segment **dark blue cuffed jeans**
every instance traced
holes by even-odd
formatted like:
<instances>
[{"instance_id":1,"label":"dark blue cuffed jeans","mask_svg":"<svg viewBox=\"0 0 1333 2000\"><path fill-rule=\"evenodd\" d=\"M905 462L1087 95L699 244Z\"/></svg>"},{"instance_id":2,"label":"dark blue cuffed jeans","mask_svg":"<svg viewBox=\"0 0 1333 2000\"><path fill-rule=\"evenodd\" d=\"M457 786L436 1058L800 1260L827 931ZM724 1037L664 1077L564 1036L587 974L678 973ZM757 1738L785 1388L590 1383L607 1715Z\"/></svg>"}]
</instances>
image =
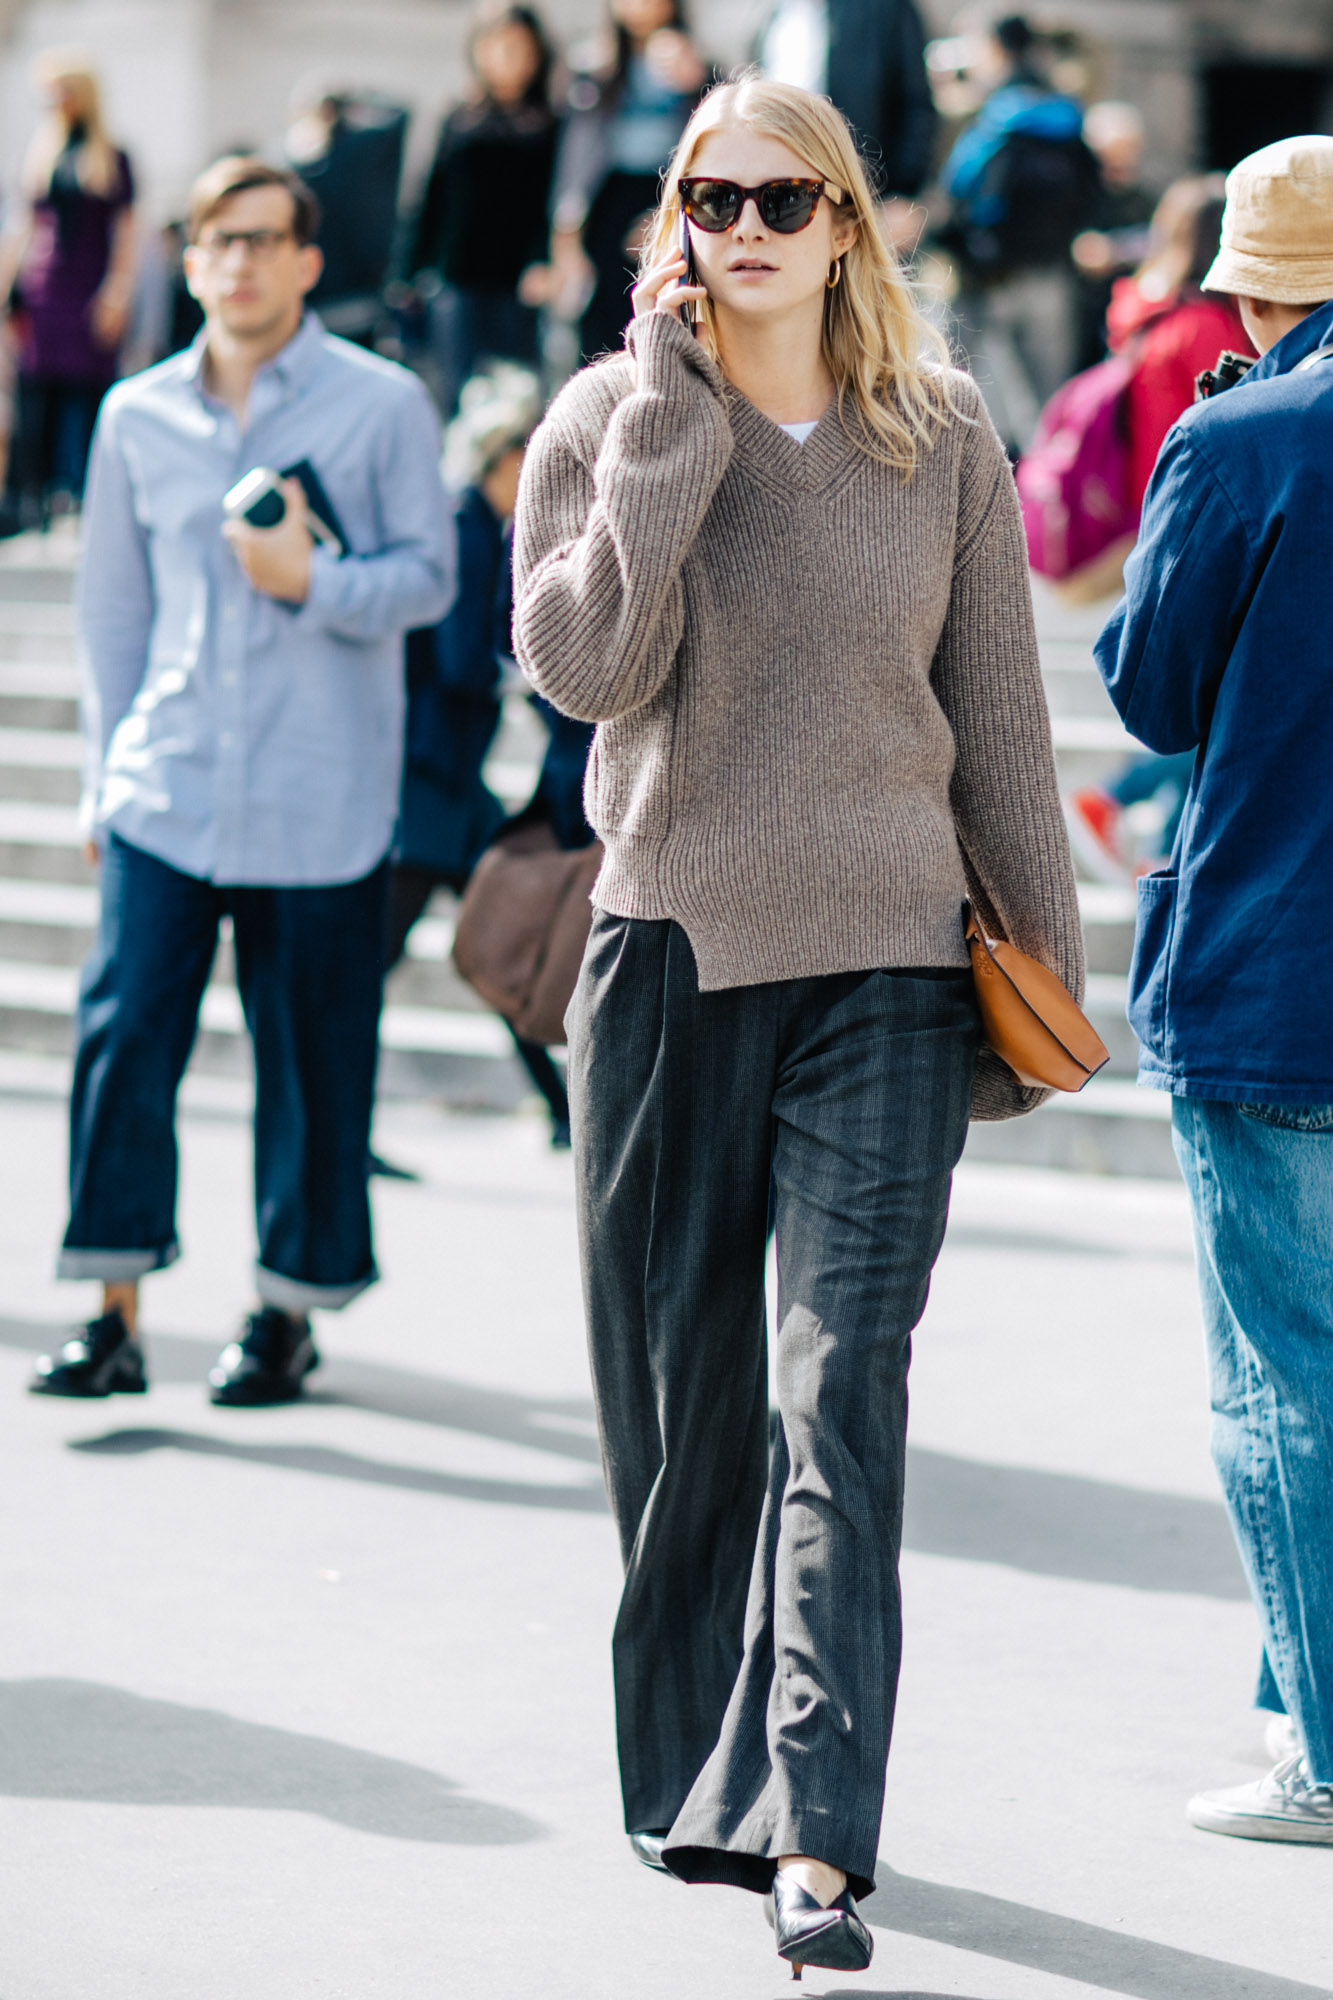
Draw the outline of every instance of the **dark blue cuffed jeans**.
<instances>
[{"instance_id":1,"label":"dark blue cuffed jeans","mask_svg":"<svg viewBox=\"0 0 1333 2000\"><path fill-rule=\"evenodd\" d=\"M845 1869L854 1895L872 1889L902 1638L898 1577L910 1348L946 1223L950 1178L965 1140L980 1030L969 971L853 972L701 994L689 940L678 924L596 915L570 1017L570 1085L586 1310L606 1476L627 1575L613 1642L619 1753L627 1828L670 1828L665 1860L678 1876L767 1890L779 1855L800 1852ZM769 1452L764 1283L770 1175L773 1185L778 1267L778 1435Z\"/></svg>"},{"instance_id":2,"label":"dark blue cuffed jeans","mask_svg":"<svg viewBox=\"0 0 1333 2000\"><path fill-rule=\"evenodd\" d=\"M375 1280L366 1174L381 994L388 864L357 881L325 887L224 887L188 876L112 833L102 856L99 936L81 982L71 1108L70 1219L57 1267L60 1278L132 1281L179 1255L175 1221L177 1173L174 1104L191 1048L224 914L232 918L237 982L256 1061L255 1186L259 1254L255 1278L261 1300L293 1313L342 1307Z\"/></svg>"}]
</instances>

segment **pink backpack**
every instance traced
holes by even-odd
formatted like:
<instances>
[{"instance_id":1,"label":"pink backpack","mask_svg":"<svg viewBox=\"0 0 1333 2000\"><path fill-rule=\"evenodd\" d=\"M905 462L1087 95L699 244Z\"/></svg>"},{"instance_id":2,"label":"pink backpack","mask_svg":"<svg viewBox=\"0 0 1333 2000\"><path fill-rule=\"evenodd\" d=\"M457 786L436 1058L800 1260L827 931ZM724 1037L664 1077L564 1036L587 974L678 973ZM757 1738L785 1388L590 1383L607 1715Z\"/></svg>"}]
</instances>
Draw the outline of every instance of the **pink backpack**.
<instances>
[{"instance_id":1,"label":"pink backpack","mask_svg":"<svg viewBox=\"0 0 1333 2000\"><path fill-rule=\"evenodd\" d=\"M1139 510L1130 503L1127 425L1127 391L1137 357L1131 348L1075 376L1058 390L1043 409L1033 442L1018 464L1016 475L1031 567L1040 574L1058 580L1068 577L1138 528Z\"/></svg>"}]
</instances>

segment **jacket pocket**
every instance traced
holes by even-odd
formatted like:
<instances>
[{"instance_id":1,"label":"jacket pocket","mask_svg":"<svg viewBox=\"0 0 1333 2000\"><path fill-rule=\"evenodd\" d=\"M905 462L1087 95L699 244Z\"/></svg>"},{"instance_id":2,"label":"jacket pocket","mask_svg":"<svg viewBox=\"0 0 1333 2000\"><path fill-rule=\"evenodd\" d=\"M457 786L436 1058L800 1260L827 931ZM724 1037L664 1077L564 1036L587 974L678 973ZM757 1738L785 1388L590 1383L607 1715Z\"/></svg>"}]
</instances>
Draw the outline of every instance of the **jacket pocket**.
<instances>
[{"instance_id":1,"label":"jacket pocket","mask_svg":"<svg viewBox=\"0 0 1333 2000\"><path fill-rule=\"evenodd\" d=\"M1179 876L1163 871L1143 878L1138 882L1136 934L1129 975L1129 1021L1142 1045L1165 1063L1170 1032L1168 1009L1171 965Z\"/></svg>"}]
</instances>

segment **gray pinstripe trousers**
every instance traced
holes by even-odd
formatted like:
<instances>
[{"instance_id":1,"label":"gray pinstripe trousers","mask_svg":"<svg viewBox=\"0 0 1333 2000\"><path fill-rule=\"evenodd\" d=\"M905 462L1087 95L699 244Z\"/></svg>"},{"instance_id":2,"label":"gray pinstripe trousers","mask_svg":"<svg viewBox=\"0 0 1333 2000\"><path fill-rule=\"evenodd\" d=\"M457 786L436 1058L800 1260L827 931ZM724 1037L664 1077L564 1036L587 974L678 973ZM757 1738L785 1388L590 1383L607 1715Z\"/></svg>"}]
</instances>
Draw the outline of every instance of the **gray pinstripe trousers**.
<instances>
[{"instance_id":1,"label":"gray pinstripe trousers","mask_svg":"<svg viewBox=\"0 0 1333 2000\"><path fill-rule=\"evenodd\" d=\"M570 1080L586 1310L606 1478L627 1575L613 1640L619 1758L628 1829L670 1829L665 1860L679 1877L766 1890L778 1855L800 1852L844 1868L856 1896L872 1889L901 1646L898 1574L910 1345L945 1227L950 1178L965 1139L979 1031L969 972L853 972L700 994L689 940L677 924L597 915L570 1017ZM778 1255L778 1438L769 1452L763 1276L771 1174Z\"/></svg>"}]
</instances>

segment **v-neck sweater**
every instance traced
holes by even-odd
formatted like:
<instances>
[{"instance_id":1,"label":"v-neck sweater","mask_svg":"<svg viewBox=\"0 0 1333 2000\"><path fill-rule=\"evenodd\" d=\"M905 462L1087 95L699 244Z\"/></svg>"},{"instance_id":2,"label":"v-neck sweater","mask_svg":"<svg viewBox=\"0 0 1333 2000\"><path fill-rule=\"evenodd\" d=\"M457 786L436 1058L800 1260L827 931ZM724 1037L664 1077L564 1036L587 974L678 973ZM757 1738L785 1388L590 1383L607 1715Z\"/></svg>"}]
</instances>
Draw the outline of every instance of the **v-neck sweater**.
<instances>
[{"instance_id":1,"label":"v-neck sweater","mask_svg":"<svg viewBox=\"0 0 1333 2000\"><path fill-rule=\"evenodd\" d=\"M1007 458L970 377L951 374L955 414L920 452L910 478L875 459L852 437L834 405L799 444L739 393L674 314L654 313L632 323L626 353L585 368L564 387L531 442L522 477L515 526L515 645L523 673L560 712L598 724L588 767L586 810L607 851L592 900L622 918L676 919L691 940L701 991L856 970L967 966L960 907L970 895L990 929L1043 961L1080 997L1084 967L1076 897L1041 683L1021 519ZM1041 1100L983 1051L972 1115L1003 1119Z\"/></svg>"}]
</instances>

